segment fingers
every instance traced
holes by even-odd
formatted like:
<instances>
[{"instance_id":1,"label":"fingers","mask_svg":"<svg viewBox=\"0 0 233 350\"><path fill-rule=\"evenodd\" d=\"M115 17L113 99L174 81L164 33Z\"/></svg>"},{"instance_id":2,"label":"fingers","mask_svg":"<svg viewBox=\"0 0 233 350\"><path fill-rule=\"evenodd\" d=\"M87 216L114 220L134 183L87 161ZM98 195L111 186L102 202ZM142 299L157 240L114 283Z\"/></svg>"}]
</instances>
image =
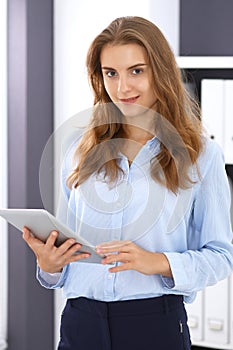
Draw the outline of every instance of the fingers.
<instances>
[{"instance_id":1,"label":"fingers","mask_svg":"<svg viewBox=\"0 0 233 350\"><path fill-rule=\"evenodd\" d=\"M100 244L96 246L96 249L97 253L102 254L112 253L117 252L127 252L129 248L129 247L132 243L131 241L127 240L123 241L117 241L105 242Z\"/></svg>"},{"instance_id":2,"label":"fingers","mask_svg":"<svg viewBox=\"0 0 233 350\"><path fill-rule=\"evenodd\" d=\"M56 231L52 231L46 241L45 245L48 249L52 249L55 245L56 240L58 236L58 232Z\"/></svg>"},{"instance_id":3,"label":"fingers","mask_svg":"<svg viewBox=\"0 0 233 350\"><path fill-rule=\"evenodd\" d=\"M129 262L131 258L129 253L119 253L117 254L113 254L107 255L103 260L102 258L102 262L105 266L107 264L111 264L119 262L123 263L127 263Z\"/></svg>"},{"instance_id":4,"label":"fingers","mask_svg":"<svg viewBox=\"0 0 233 350\"><path fill-rule=\"evenodd\" d=\"M77 252L81 247L81 245L79 244L74 244L71 248L66 251L63 255L58 254L57 255L58 251L57 249L56 256L56 262L60 264L59 265L63 267L64 266L70 263L75 262L76 262L82 259L86 259L90 257L90 254L88 253L77 253Z\"/></svg>"},{"instance_id":5,"label":"fingers","mask_svg":"<svg viewBox=\"0 0 233 350\"><path fill-rule=\"evenodd\" d=\"M30 230L25 226L22 231L23 231L23 235L22 235L24 240L28 242L29 240L30 242L31 238L35 238L34 237Z\"/></svg>"},{"instance_id":6,"label":"fingers","mask_svg":"<svg viewBox=\"0 0 233 350\"><path fill-rule=\"evenodd\" d=\"M75 239L72 238L67 240L62 244L58 247L55 246L56 240L58 236L58 231L52 231L49 236L45 243L34 237L33 235L27 227L23 227L23 238L32 250L36 256L38 264L42 270L50 273L61 271L64 266L72 262L79 261L77 260L88 258L91 254L87 253L74 254L81 249L81 244L76 243Z\"/></svg>"},{"instance_id":7,"label":"fingers","mask_svg":"<svg viewBox=\"0 0 233 350\"><path fill-rule=\"evenodd\" d=\"M56 248L56 255L57 257L61 257L64 261L64 264L68 264L68 263L77 261L81 259L88 258L91 254L83 252L83 253L74 254L76 253L81 249L82 245L78 243L76 243L75 239L71 238L71 239L66 240L60 247Z\"/></svg>"},{"instance_id":8,"label":"fingers","mask_svg":"<svg viewBox=\"0 0 233 350\"><path fill-rule=\"evenodd\" d=\"M88 259L91 255L88 253L80 253L76 254L72 254L69 259L69 263L74 262L76 262L82 259Z\"/></svg>"},{"instance_id":9,"label":"fingers","mask_svg":"<svg viewBox=\"0 0 233 350\"><path fill-rule=\"evenodd\" d=\"M128 270L132 270L133 268L131 264L130 263L126 263L124 264L123 264L109 268L109 272L114 273L115 273Z\"/></svg>"},{"instance_id":10,"label":"fingers","mask_svg":"<svg viewBox=\"0 0 233 350\"><path fill-rule=\"evenodd\" d=\"M24 227L23 230L23 238L28 244L31 247L35 246L35 244L43 244L46 250L50 251L55 248L56 250L56 254L59 255L63 255L67 253L69 251L70 255L74 254L77 251L81 248L81 244L76 243L75 239L72 238L67 240L57 248L55 245L57 237L58 237L59 233L56 231L52 231L49 236L46 242L47 243L44 243L38 239L34 237L30 230L26 227Z\"/></svg>"},{"instance_id":11,"label":"fingers","mask_svg":"<svg viewBox=\"0 0 233 350\"><path fill-rule=\"evenodd\" d=\"M146 273L148 272L148 265L151 266L151 259L147 257L152 253L146 251L134 243L130 241L115 241L111 242L105 243L97 246L97 253L101 253L107 255L102 261L102 265L111 264L116 264L113 267L109 268L109 272L115 273L117 272L129 270L135 270L139 272Z\"/></svg>"},{"instance_id":12,"label":"fingers","mask_svg":"<svg viewBox=\"0 0 233 350\"><path fill-rule=\"evenodd\" d=\"M23 231L22 229L23 233L23 235L22 235L24 240L27 241L29 239L30 233L30 231L26 228L28 227L23 227Z\"/></svg>"},{"instance_id":13,"label":"fingers","mask_svg":"<svg viewBox=\"0 0 233 350\"><path fill-rule=\"evenodd\" d=\"M40 246L45 244L44 243L38 239L34 237L34 236L31 232L27 227L23 227L23 234L22 236L23 238L32 250L34 250L36 246Z\"/></svg>"},{"instance_id":14,"label":"fingers","mask_svg":"<svg viewBox=\"0 0 233 350\"><path fill-rule=\"evenodd\" d=\"M51 249L56 248L56 254L60 256L61 256L68 253L70 256L72 255L80 249L81 249L82 245L78 243L75 242L77 241L73 238L68 239L57 248L58 247L55 247L56 240L59 234L57 231L52 231L47 240L45 246L47 247L45 248Z\"/></svg>"},{"instance_id":15,"label":"fingers","mask_svg":"<svg viewBox=\"0 0 233 350\"><path fill-rule=\"evenodd\" d=\"M59 249L60 251L60 248L65 249L66 246L67 248L64 252L64 257L67 259L69 259L69 263L70 262L77 261L81 259L90 257L91 254L89 253L83 252L79 252L79 251L82 247L82 245L78 243L73 244L70 248L69 245L73 241L69 240L65 242ZM62 251L58 252L61 253L61 252ZM68 242L69 241L71 242ZM70 260L71 258L71 261Z\"/></svg>"},{"instance_id":16,"label":"fingers","mask_svg":"<svg viewBox=\"0 0 233 350\"><path fill-rule=\"evenodd\" d=\"M127 240L112 240L114 241L104 242L96 246L99 248L112 249L114 249L131 243L131 241Z\"/></svg>"},{"instance_id":17,"label":"fingers","mask_svg":"<svg viewBox=\"0 0 233 350\"><path fill-rule=\"evenodd\" d=\"M106 255L106 257L102 260L102 264L106 265L107 264L114 264L118 262L123 263L120 265L116 266L109 269L110 272L117 272L126 270L132 268L131 264L130 263L133 257L131 253L135 246L135 244L128 240L124 240L126 241L117 241L105 242L100 244L96 246L96 249L97 253Z\"/></svg>"},{"instance_id":18,"label":"fingers","mask_svg":"<svg viewBox=\"0 0 233 350\"><path fill-rule=\"evenodd\" d=\"M71 238L69 239L68 239L62 244L57 248L57 251L59 255L63 255L64 254L71 249L71 253L72 251L73 253L81 248L81 245L77 243L76 243L75 239Z\"/></svg>"}]
</instances>

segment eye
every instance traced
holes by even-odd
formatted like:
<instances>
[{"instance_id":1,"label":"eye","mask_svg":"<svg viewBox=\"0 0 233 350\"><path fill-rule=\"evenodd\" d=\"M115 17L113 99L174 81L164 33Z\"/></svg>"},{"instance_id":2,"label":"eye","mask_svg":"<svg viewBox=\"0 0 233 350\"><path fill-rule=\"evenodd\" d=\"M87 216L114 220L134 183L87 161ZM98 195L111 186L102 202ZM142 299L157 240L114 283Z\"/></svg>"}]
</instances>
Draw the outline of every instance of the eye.
<instances>
[{"instance_id":1,"label":"eye","mask_svg":"<svg viewBox=\"0 0 233 350\"><path fill-rule=\"evenodd\" d=\"M143 72L144 71L140 68L137 68L133 69L132 73L133 75L137 75Z\"/></svg>"},{"instance_id":2,"label":"eye","mask_svg":"<svg viewBox=\"0 0 233 350\"><path fill-rule=\"evenodd\" d=\"M118 74L114 71L108 71L105 73L108 77L112 78L110 77L114 77Z\"/></svg>"}]
</instances>

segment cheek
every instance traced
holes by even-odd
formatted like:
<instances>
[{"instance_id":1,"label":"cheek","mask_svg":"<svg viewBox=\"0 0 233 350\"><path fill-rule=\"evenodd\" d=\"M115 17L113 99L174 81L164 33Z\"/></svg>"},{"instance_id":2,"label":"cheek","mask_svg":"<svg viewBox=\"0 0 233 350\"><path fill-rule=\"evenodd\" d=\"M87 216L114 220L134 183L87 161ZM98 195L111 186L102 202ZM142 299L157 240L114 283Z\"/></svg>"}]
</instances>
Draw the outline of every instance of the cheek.
<instances>
[{"instance_id":1,"label":"cheek","mask_svg":"<svg viewBox=\"0 0 233 350\"><path fill-rule=\"evenodd\" d=\"M116 95L117 89L115 86L115 84L112 84L104 82L104 86L107 93L111 99Z\"/></svg>"},{"instance_id":2,"label":"cheek","mask_svg":"<svg viewBox=\"0 0 233 350\"><path fill-rule=\"evenodd\" d=\"M149 79L144 79L140 81L140 83L139 81L137 85L138 89L144 92L150 93L151 95L151 90L152 86L148 80Z\"/></svg>"}]
</instances>

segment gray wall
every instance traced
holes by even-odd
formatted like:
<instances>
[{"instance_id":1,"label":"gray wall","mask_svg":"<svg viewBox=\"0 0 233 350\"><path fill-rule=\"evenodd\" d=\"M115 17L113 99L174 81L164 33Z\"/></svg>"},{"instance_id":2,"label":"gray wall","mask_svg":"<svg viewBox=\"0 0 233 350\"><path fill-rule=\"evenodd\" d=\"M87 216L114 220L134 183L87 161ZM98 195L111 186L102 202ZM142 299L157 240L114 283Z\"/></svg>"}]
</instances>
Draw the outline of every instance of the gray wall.
<instances>
[{"instance_id":1,"label":"gray wall","mask_svg":"<svg viewBox=\"0 0 233 350\"><path fill-rule=\"evenodd\" d=\"M181 31L180 36L180 55L197 56L233 56L233 0L180 0L180 27Z\"/></svg>"},{"instance_id":2,"label":"gray wall","mask_svg":"<svg viewBox=\"0 0 233 350\"><path fill-rule=\"evenodd\" d=\"M9 207L30 208L42 208L39 187L39 164L44 145L53 129L53 5L52 0L8 0L8 7L8 127L9 185L8 191L9 195L8 201ZM35 257L22 239L21 234L10 226L9 231L9 255L8 336L9 350L53 350L53 293L41 287L35 278L35 270L36 266ZM52 202L52 178L48 179L51 184L51 204Z\"/></svg>"}]
</instances>

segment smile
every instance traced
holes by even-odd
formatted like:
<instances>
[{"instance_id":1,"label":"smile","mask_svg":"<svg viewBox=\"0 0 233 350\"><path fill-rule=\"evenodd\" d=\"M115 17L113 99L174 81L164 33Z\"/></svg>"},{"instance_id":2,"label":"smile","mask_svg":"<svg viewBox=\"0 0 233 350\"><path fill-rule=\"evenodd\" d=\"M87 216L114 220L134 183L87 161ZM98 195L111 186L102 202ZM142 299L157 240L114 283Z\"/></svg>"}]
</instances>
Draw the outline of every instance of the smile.
<instances>
[{"instance_id":1,"label":"smile","mask_svg":"<svg viewBox=\"0 0 233 350\"><path fill-rule=\"evenodd\" d=\"M133 97L126 99L120 99L120 102L128 104L132 104L136 102L139 97L140 96L135 96L137 97Z\"/></svg>"}]
</instances>

